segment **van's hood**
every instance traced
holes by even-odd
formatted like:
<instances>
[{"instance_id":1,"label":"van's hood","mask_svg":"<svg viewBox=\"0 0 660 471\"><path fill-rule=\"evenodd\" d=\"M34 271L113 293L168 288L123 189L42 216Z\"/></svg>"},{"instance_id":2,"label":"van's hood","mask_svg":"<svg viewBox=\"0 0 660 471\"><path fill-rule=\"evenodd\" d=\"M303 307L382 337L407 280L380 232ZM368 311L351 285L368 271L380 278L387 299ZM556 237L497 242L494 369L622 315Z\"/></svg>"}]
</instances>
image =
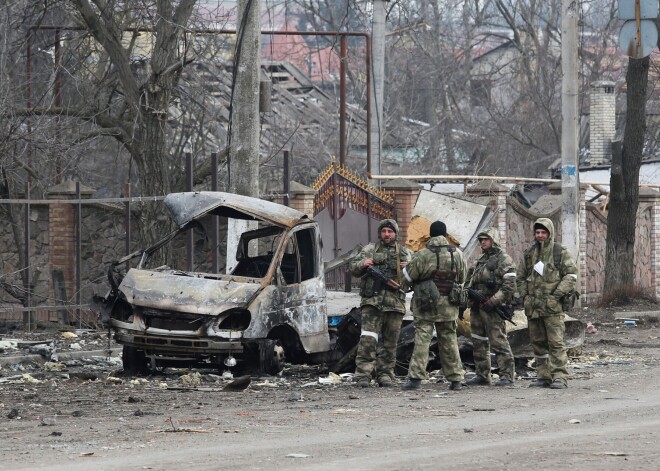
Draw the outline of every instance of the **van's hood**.
<instances>
[{"instance_id":1,"label":"van's hood","mask_svg":"<svg viewBox=\"0 0 660 471\"><path fill-rule=\"evenodd\" d=\"M170 213L171 217L178 226L182 227L191 221L212 212L214 214L221 216L238 219L266 221L278 226L289 228L295 226L300 220L308 218L304 213L285 206L256 198L231 193L203 191L197 192L173 193L166 196L164 202Z\"/></svg>"},{"instance_id":2,"label":"van's hood","mask_svg":"<svg viewBox=\"0 0 660 471\"><path fill-rule=\"evenodd\" d=\"M119 289L124 295L129 303L136 306L198 314L216 315L234 307L245 307L263 287L260 283L250 283L237 281L232 277L228 276L224 279L212 279L186 275L181 272L171 271L162 272L158 271L130 269L120 284Z\"/></svg>"}]
</instances>

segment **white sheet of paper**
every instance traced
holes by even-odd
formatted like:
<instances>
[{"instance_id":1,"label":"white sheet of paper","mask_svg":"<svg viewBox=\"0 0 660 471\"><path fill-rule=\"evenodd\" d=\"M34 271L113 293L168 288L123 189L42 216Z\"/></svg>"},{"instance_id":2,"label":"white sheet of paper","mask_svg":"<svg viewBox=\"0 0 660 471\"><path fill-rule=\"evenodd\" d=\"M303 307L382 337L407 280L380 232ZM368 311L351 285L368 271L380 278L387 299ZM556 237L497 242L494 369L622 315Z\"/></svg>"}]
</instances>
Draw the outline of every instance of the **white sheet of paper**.
<instances>
[{"instance_id":1,"label":"white sheet of paper","mask_svg":"<svg viewBox=\"0 0 660 471\"><path fill-rule=\"evenodd\" d=\"M543 275L544 268L544 264L541 260L534 265L534 267L535 271L541 275Z\"/></svg>"}]
</instances>

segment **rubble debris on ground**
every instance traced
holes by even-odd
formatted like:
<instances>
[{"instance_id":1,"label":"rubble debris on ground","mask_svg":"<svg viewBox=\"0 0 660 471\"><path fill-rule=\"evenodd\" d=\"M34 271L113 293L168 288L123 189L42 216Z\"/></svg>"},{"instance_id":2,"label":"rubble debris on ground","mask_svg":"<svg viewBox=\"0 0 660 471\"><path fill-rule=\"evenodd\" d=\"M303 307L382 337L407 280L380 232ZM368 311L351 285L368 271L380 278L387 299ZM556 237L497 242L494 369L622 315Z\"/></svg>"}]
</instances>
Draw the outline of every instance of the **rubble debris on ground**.
<instances>
[{"instance_id":1,"label":"rubble debris on ground","mask_svg":"<svg viewBox=\"0 0 660 471\"><path fill-rule=\"evenodd\" d=\"M186 374L179 377L179 381L185 386L189 387L193 387L200 386L202 381L201 376L199 372L191 372L193 373Z\"/></svg>"}]
</instances>

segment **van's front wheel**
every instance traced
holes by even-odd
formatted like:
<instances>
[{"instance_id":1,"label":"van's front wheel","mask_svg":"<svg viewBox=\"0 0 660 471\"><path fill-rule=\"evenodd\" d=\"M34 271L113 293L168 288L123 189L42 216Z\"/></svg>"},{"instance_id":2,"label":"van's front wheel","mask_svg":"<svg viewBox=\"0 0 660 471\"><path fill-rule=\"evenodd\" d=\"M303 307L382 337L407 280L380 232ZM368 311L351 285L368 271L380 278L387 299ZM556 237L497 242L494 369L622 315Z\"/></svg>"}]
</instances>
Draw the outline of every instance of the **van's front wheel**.
<instances>
[{"instance_id":1,"label":"van's front wheel","mask_svg":"<svg viewBox=\"0 0 660 471\"><path fill-rule=\"evenodd\" d=\"M259 348L259 363L260 371L273 376L276 375L282 371L284 364L284 349L279 345L277 340L267 339L260 343Z\"/></svg>"},{"instance_id":2,"label":"van's front wheel","mask_svg":"<svg viewBox=\"0 0 660 471\"><path fill-rule=\"evenodd\" d=\"M144 351L128 345L124 345L122 351L122 363L124 372L130 375L133 375L145 372L147 368L146 356Z\"/></svg>"}]
</instances>

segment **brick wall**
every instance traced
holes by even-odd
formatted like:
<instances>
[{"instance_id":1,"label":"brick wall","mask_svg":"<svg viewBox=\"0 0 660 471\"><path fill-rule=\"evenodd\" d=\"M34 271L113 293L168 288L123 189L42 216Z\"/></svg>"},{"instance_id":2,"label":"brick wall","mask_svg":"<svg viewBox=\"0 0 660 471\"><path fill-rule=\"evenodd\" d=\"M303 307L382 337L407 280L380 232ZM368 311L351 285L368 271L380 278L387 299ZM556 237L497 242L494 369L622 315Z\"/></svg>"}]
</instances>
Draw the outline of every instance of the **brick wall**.
<instances>
[{"instance_id":1,"label":"brick wall","mask_svg":"<svg viewBox=\"0 0 660 471\"><path fill-rule=\"evenodd\" d=\"M32 207L30 216L31 232L31 267L41 272L36 280L34 305L52 305L51 270L58 267L64 271L68 299L74 301L75 233L75 204L52 204ZM92 293L105 294L108 288L105 276L109 261L121 258L125 253L125 232L123 207L114 205L84 204L82 218L82 302L88 302ZM641 191L636 231L635 254L635 282L640 286L651 288L660 297L660 195L657 191ZM596 296L601 292L604 280L605 250L607 222L595 206L585 201L585 193L581 190L580 213L580 252L579 263L582 294ZM543 214L533 212L502 192L489 188L485 194L497 216L495 222L507 251L517 263L534 237L530 226L537 217L547 217L554 221L558 240L561 234L560 209ZM401 240L406 240L408 227L420 189L418 184L399 181L384 188L395 198L397 220L402 230ZM3 262L3 277L18 285L19 265L10 227L0 227L0 257ZM292 206L311 215L314 190L292 192ZM134 228L132 250L143 247ZM67 191L51 194L51 199L67 199ZM0 300L8 304L16 302L3 293ZM55 311L50 311L50 319L56 319Z\"/></svg>"}]
</instances>

